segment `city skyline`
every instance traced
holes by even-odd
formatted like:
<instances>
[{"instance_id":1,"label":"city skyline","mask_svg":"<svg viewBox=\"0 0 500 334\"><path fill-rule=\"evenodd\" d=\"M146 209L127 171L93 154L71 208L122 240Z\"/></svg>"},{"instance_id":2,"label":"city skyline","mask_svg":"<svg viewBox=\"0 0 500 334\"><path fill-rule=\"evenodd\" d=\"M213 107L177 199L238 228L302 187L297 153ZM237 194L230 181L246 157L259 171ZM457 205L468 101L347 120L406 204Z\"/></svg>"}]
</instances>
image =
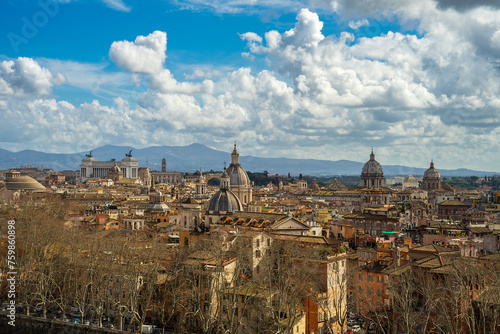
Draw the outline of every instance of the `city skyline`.
<instances>
[{"instance_id":1,"label":"city skyline","mask_svg":"<svg viewBox=\"0 0 500 334\"><path fill-rule=\"evenodd\" d=\"M305 1L275 0L264 3L253 1L151 1L146 4L129 0L73 1L9 2L0 5L0 98L0 107L4 120L1 126L0 148L15 151L26 149L61 153L80 152L108 144L143 148L155 145L186 145L200 143L226 152L236 139L251 156L363 161L373 146L378 159L386 164L425 167L433 157L445 169L466 168L495 171L498 165L499 107L500 14L498 4L488 1L477 2L473 5L445 0L404 4L390 0L379 1L376 8L370 1Z\"/></svg>"}]
</instances>

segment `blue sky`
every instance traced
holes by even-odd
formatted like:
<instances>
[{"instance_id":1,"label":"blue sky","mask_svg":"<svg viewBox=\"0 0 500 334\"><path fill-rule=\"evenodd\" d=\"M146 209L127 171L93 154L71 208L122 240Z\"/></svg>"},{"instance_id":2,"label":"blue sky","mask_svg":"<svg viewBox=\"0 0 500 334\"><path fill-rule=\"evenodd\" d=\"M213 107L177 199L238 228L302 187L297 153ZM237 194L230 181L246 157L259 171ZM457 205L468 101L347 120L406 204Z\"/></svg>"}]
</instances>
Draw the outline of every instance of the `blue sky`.
<instances>
[{"instance_id":1,"label":"blue sky","mask_svg":"<svg viewBox=\"0 0 500 334\"><path fill-rule=\"evenodd\" d=\"M4 120L0 126L0 148L12 150L33 149L51 152L79 152L107 144L141 147L156 145L186 145L196 142L218 149L230 150L232 142L237 141L243 155L366 161L372 145L381 163L426 167L432 158L438 167L498 170L499 113L500 12L495 1L483 0L470 4L466 1L430 0L409 3L393 0L302 0L218 0L135 1L131 0L60 0L22 1L10 0L0 2L0 108Z\"/></svg>"}]
</instances>

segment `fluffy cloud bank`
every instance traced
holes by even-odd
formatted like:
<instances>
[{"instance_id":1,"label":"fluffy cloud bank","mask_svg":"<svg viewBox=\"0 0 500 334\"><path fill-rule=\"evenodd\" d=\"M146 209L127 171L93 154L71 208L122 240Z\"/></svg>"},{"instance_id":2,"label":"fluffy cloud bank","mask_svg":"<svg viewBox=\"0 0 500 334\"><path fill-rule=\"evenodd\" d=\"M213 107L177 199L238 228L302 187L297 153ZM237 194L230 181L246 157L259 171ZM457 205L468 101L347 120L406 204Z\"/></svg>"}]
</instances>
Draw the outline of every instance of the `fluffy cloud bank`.
<instances>
[{"instance_id":1,"label":"fluffy cloud bank","mask_svg":"<svg viewBox=\"0 0 500 334\"><path fill-rule=\"evenodd\" d=\"M476 7L465 10L441 9L445 5L429 0L408 3L394 0L384 0L375 7L369 0L336 1L316 0L316 5L335 10L350 26L352 30L328 36L317 13L307 9L298 11L295 25L284 31L269 31L262 35L252 32L240 32L240 38L247 43L246 56L265 58L268 69L256 71L246 67L224 72L212 69L185 74L185 80L176 79L165 64L167 44L166 33L158 31L131 41L113 42L109 52L110 60L146 83L135 102L117 98L113 107L104 106L98 101L77 106L63 101L37 98L22 100L18 97L27 94L48 94L58 77L39 67L47 80L36 89L23 88L0 66L0 94L12 96L0 102L0 112L7 113L13 124L25 124L23 128L8 126L3 130L33 136L32 147L67 139L69 151L77 151L76 145L86 144L81 150L107 143L117 143L138 146L200 142L219 148L227 147L235 139L239 141L245 154L363 160L368 158L369 148L375 145L378 159L383 163L426 166L431 158L448 162L447 168L465 165L472 167L493 169L498 148L483 144L499 142L500 109L498 63L500 56L500 11L490 7ZM360 33L395 15L399 24L414 24L413 33L386 32L367 37ZM21 143L20 135L11 135L9 141ZM14 69L16 61L4 68Z\"/></svg>"},{"instance_id":2,"label":"fluffy cloud bank","mask_svg":"<svg viewBox=\"0 0 500 334\"><path fill-rule=\"evenodd\" d=\"M54 75L47 69L42 67L34 60L30 58L21 57L14 60L8 60L0 62L0 96L5 95L13 96L36 95L46 95L51 94L53 85L60 85L66 82L66 78L60 72Z\"/></svg>"},{"instance_id":3,"label":"fluffy cloud bank","mask_svg":"<svg viewBox=\"0 0 500 334\"><path fill-rule=\"evenodd\" d=\"M267 32L262 42L250 33L240 35L247 42L249 50L256 55L265 54L282 78L293 83L297 105L307 105L307 116L302 121L303 127L347 134L348 139L368 146L370 142L401 152L413 140L413 145L422 144L432 153L439 154L445 144L455 143L456 158L460 149L467 151L480 135L490 139L497 135L500 116L497 111L499 104L498 56L494 56L495 39L500 23L499 11L484 8L472 10L465 15L455 11L442 11L430 2L420 6L387 0L387 7L400 14L401 20L419 19L422 36L390 32L371 38L361 37L345 32L336 37L323 38L322 24L317 15L306 9L300 11L294 28L282 33L275 31ZM363 13L369 5L366 1L339 2L331 5L338 10ZM475 28L473 32L466 32L471 26ZM338 141L340 137L334 137L331 141Z\"/></svg>"}]
</instances>

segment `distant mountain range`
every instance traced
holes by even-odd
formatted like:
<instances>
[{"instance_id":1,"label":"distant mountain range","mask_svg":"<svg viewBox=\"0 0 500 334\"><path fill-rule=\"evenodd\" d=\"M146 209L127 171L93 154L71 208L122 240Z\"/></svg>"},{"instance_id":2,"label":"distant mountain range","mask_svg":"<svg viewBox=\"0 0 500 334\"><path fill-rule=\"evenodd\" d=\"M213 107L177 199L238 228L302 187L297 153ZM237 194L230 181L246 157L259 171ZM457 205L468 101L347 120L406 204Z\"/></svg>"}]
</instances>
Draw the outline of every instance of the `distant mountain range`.
<instances>
[{"instance_id":1,"label":"distant mountain range","mask_svg":"<svg viewBox=\"0 0 500 334\"><path fill-rule=\"evenodd\" d=\"M136 149L132 147L107 145L94 149L91 154L97 159L103 161L114 159L121 160L131 149L133 156L139 160L139 166L149 165L150 170L161 170L161 159L166 158L168 171L181 171L192 172L201 168L205 171L210 170L222 170L225 161L230 162L230 152L218 151L201 144L193 144L186 146L155 146L142 149ZM249 156L240 156L240 162L246 171L257 172L267 171L272 174L283 174L300 175L328 176L343 175L360 175L364 163L346 160L334 161L309 159L265 158ZM30 164L36 166L58 170L77 170L81 161L88 152L65 154L46 153L32 150L26 150L14 153L7 150L0 149L0 169L8 169ZM382 165L385 176L408 175L420 176L425 172L426 168L419 168L397 165ZM465 169L447 170L438 168L442 176L490 176L497 173Z\"/></svg>"}]
</instances>

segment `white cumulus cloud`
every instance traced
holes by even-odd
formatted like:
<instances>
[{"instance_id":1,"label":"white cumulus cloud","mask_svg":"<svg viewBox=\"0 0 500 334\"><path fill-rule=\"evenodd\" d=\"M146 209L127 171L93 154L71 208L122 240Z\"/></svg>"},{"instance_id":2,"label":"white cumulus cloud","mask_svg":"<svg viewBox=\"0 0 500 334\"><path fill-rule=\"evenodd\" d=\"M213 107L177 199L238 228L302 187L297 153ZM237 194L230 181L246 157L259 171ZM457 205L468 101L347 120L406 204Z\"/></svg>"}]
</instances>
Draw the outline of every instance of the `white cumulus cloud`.
<instances>
[{"instance_id":1,"label":"white cumulus cloud","mask_svg":"<svg viewBox=\"0 0 500 334\"><path fill-rule=\"evenodd\" d=\"M142 73L154 73L162 69L166 58L167 36L165 32L159 31L155 31L147 36L138 36L134 42L124 41L119 41L112 43L109 53L111 60L128 71Z\"/></svg>"},{"instance_id":2,"label":"white cumulus cloud","mask_svg":"<svg viewBox=\"0 0 500 334\"><path fill-rule=\"evenodd\" d=\"M147 146L163 142L179 145L200 142L220 149L235 139L253 148L244 154L362 160L369 157L369 147L375 146L379 162L426 167L430 158L448 162L448 168L460 165L477 168L494 165L500 149L483 143L494 143L500 140L500 82L499 77L500 14L496 8L477 6L457 11L451 5L445 10L433 0L412 2L381 0L382 7L369 0L315 0L316 5L334 9L340 20L351 27L331 35L326 35L320 15L305 8L298 12L294 26L259 34L248 32L238 35L248 45L243 57L258 60L240 68L189 64L182 80L173 76L180 70L165 67L167 33L159 32L139 37L133 42L113 42L109 53L112 60L131 73L136 84L144 83L133 97L114 98L114 106L105 106L98 101L76 105L67 102L22 95L34 89L22 88L9 74L15 67L11 60L3 63L0 78L0 111L10 120L1 126L2 140L23 142L22 136L37 138L30 141L33 147L66 139L69 146L87 145L85 149L107 143ZM42 71L48 81L39 80L47 93L57 80L56 76ZM364 36L362 26L368 24L374 35ZM49 66L50 72L65 71L63 67ZM74 81L78 74L68 72L68 81ZM408 30L398 30L398 24L411 26ZM61 131L53 134L54 125ZM33 91L44 92L41 87Z\"/></svg>"},{"instance_id":3,"label":"white cumulus cloud","mask_svg":"<svg viewBox=\"0 0 500 334\"><path fill-rule=\"evenodd\" d=\"M5 60L0 63L0 95L10 95L19 96L32 94L33 95L46 95L51 94L53 85L60 85L66 82L65 76L60 73L53 74L46 68L41 67L33 58L20 57L14 60Z\"/></svg>"}]
</instances>

